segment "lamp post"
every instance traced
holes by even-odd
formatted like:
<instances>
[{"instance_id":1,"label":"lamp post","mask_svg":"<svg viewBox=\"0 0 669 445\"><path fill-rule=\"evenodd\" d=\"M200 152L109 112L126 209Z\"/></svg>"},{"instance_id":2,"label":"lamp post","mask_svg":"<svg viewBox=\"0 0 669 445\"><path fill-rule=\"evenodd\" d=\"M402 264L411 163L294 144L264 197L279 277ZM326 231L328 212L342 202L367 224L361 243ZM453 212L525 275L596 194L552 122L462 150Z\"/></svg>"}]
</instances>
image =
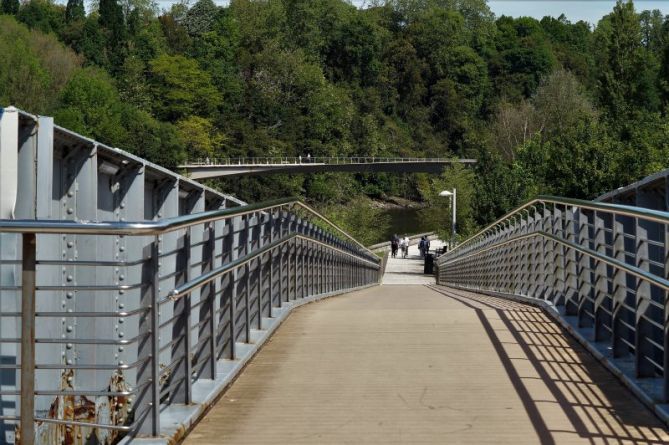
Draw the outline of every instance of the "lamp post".
<instances>
[{"instance_id":1,"label":"lamp post","mask_svg":"<svg viewBox=\"0 0 669 445\"><path fill-rule=\"evenodd\" d=\"M452 230L451 239L449 243L449 250L453 248L455 243L456 237L456 198L457 200L456 187L451 191L445 190L439 193L439 196L446 197L451 197L452 201Z\"/></svg>"}]
</instances>

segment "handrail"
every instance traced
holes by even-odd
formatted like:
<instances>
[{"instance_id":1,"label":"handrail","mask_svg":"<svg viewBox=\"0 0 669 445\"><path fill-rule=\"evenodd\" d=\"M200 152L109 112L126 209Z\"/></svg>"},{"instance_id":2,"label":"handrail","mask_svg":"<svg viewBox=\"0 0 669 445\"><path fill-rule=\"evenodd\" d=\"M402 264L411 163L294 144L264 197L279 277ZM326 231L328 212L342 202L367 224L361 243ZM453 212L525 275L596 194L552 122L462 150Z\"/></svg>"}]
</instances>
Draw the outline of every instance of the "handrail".
<instances>
[{"instance_id":1,"label":"handrail","mask_svg":"<svg viewBox=\"0 0 669 445\"><path fill-rule=\"evenodd\" d=\"M181 285L170 292L168 299L175 301L187 294L209 283L231 271L243 266L248 263L282 245L287 243L293 239L302 239L328 248L380 268L380 264L367 260L362 259L350 253L327 244L320 241L314 238L294 233L285 236L249 254L225 264L222 266Z\"/></svg>"},{"instance_id":2,"label":"handrail","mask_svg":"<svg viewBox=\"0 0 669 445\"><path fill-rule=\"evenodd\" d=\"M298 205L322 220L363 250L375 257L374 253L348 233L322 214L295 197L290 197L241 206L228 209L216 210L169 218L153 222L87 222L60 220L0 220L0 232L11 233L58 234L107 235L126 235L130 236L157 235L176 230L229 218L236 217L288 205Z\"/></svg>"},{"instance_id":3,"label":"handrail","mask_svg":"<svg viewBox=\"0 0 669 445\"><path fill-rule=\"evenodd\" d=\"M468 238L453 249L446 255L450 257L453 254L478 238L482 235L514 216L538 204L551 204L570 205L593 211L605 211L622 216L641 218L647 221L655 222L663 224L669 224L669 212L619 204L603 203L577 199L559 197L548 195L540 195L506 214ZM444 258L441 262L445 261L445 257L441 257Z\"/></svg>"},{"instance_id":4,"label":"handrail","mask_svg":"<svg viewBox=\"0 0 669 445\"><path fill-rule=\"evenodd\" d=\"M472 164L477 162L477 159L461 158L463 159L438 157L434 158L404 157L387 157L355 156L339 157L335 156L313 157L286 156L284 157L260 157L209 159L203 159L201 158L186 162L182 167L187 168L191 167L210 166L269 165L291 165L332 164L336 165L349 164L384 163L457 163Z\"/></svg>"},{"instance_id":5,"label":"handrail","mask_svg":"<svg viewBox=\"0 0 669 445\"><path fill-rule=\"evenodd\" d=\"M519 241L537 236L541 236L545 238L577 251L597 260L605 263L615 268L626 272L661 288L666 291L669 291L669 280L663 278L645 271L637 267L587 248L580 245L563 239L542 231L538 230L527 234L520 235L507 239L502 242L487 246L471 253L460 257L445 261L440 265L446 265L464 260L501 247Z\"/></svg>"}]
</instances>

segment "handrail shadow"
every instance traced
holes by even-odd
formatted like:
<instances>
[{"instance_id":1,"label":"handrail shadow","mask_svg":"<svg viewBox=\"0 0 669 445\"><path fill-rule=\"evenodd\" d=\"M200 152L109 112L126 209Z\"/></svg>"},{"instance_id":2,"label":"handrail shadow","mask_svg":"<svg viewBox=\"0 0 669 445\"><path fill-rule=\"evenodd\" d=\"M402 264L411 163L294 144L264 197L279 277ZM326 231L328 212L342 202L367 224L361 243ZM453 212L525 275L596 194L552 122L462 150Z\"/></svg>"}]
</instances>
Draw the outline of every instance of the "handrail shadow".
<instances>
[{"instance_id":1,"label":"handrail shadow","mask_svg":"<svg viewBox=\"0 0 669 445\"><path fill-rule=\"evenodd\" d=\"M556 444L556 436L574 434L592 444L600 443L669 444L669 433L660 420L573 338L539 308L501 298L438 286L429 286L434 290L474 310L487 333L543 444ZM563 412L568 423L546 413L557 407ZM542 381L549 393L537 394L541 392L532 382ZM510 350L520 352L520 357L510 354ZM522 367L517 363L528 363L530 367Z\"/></svg>"}]
</instances>

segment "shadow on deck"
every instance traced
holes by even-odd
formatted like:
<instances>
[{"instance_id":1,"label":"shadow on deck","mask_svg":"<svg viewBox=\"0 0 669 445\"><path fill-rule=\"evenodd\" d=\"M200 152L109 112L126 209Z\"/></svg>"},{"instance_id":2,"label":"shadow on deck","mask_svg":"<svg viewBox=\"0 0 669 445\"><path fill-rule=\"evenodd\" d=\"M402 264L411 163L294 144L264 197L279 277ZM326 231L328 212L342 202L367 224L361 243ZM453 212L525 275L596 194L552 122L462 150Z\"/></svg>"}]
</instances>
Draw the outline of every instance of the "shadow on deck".
<instances>
[{"instance_id":1,"label":"shadow on deck","mask_svg":"<svg viewBox=\"0 0 669 445\"><path fill-rule=\"evenodd\" d=\"M438 286L433 286L434 290L456 300L475 311L483 327L486 331L543 444L559 443L554 439L554 434L568 431L552 428L548 417L558 409L562 411L574 432L591 444L604 443L666 444L669 439L666 430L648 409L639 406L640 402L609 372L588 353L580 344L539 308L501 298ZM540 378L548 391L536 391L530 381ZM507 329L502 333L493 326L500 323ZM514 354L518 347L522 352L521 356ZM526 360L528 365L517 363Z\"/></svg>"}]
</instances>

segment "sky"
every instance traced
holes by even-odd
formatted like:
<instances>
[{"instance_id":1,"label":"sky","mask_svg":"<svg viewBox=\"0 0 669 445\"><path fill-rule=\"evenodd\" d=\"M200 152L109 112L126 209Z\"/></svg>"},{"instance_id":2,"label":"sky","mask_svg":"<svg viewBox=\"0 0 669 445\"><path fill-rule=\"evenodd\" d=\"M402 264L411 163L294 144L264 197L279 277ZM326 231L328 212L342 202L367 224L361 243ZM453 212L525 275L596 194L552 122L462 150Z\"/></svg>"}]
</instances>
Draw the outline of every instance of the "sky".
<instances>
[{"instance_id":1,"label":"sky","mask_svg":"<svg viewBox=\"0 0 669 445\"><path fill-rule=\"evenodd\" d=\"M489 0L488 5L497 16L506 15L515 17L522 16L530 16L539 19L547 15L557 17L563 12L569 21L575 22L582 20L595 24L605 15L611 12L616 0ZM669 0L640 0L634 2L636 11L659 9L664 15L669 14Z\"/></svg>"},{"instance_id":2,"label":"sky","mask_svg":"<svg viewBox=\"0 0 669 445\"><path fill-rule=\"evenodd\" d=\"M539 19L547 15L558 17L563 12L569 21L575 22L582 20L595 24L605 15L612 11L616 0L488 0L489 7L497 16L506 15L515 17L524 16L530 16ZM669 15L669 0L637 0L635 6L637 11L659 9L664 15ZM160 7L167 9L176 0L156 0ZM364 5L364 0L351 0L355 4L359 6ZM214 0L216 4L226 5L228 0Z\"/></svg>"}]
</instances>

